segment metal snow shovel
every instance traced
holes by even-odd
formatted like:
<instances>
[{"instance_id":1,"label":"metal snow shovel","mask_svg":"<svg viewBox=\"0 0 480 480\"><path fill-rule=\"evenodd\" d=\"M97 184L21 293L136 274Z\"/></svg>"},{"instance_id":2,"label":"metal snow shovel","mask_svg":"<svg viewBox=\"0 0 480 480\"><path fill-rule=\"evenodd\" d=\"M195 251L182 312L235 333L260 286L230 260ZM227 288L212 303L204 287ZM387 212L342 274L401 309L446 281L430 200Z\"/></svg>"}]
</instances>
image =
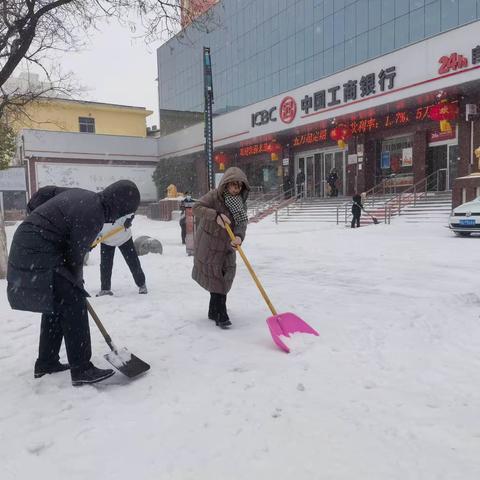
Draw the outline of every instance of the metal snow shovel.
<instances>
[{"instance_id":1,"label":"metal snow shovel","mask_svg":"<svg viewBox=\"0 0 480 480\"><path fill-rule=\"evenodd\" d=\"M379 224L379 223L378 219L371 214L362 207L362 206L355 202L353 202L353 203L361 208L372 220L374 224Z\"/></svg>"},{"instance_id":2,"label":"metal snow shovel","mask_svg":"<svg viewBox=\"0 0 480 480\"><path fill-rule=\"evenodd\" d=\"M378 219L365 210L364 211L372 220L374 224L379 224L379 223Z\"/></svg>"},{"instance_id":3,"label":"metal snow shovel","mask_svg":"<svg viewBox=\"0 0 480 480\"><path fill-rule=\"evenodd\" d=\"M131 353L125 348L118 349L113 342L90 303L86 300L87 307L88 311L92 317L111 350L112 351L104 356L108 362L125 375L130 378L136 377L150 369L150 365L140 359Z\"/></svg>"},{"instance_id":4,"label":"metal snow shovel","mask_svg":"<svg viewBox=\"0 0 480 480\"><path fill-rule=\"evenodd\" d=\"M236 248L242 258L254 281L267 305L272 313L271 317L267 318L267 324L274 342L279 348L288 353L291 351L280 337L283 336L289 338L290 334L299 332L312 334L318 336L318 332L311 327L299 317L293 313L287 312L278 314L275 309L244 253L240 246L236 246ZM229 225L224 223L226 229L232 241L234 241L235 237Z\"/></svg>"}]
</instances>

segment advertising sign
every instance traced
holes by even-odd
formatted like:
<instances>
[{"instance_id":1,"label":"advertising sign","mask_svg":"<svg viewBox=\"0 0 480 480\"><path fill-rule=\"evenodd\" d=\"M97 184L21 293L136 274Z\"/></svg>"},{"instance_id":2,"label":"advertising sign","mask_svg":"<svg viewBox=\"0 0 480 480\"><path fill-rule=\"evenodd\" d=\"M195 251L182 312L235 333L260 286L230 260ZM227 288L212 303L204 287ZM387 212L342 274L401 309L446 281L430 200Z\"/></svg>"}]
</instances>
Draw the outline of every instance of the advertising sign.
<instances>
[{"instance_id":1,"label":"advertising sign","mask_svg":"<svg viewBox=\"0 0 480 480\"><path fill-rule=\"evenodd\" d=\"M348 157L348 165L353 165L357 163L357 154L349 154Z\"/></svg>"},{"instance_id":2,"label":"advertising sign","mask_svg":"<svg viewBox=\"0 0 480 480\"><path fill-rule=\"evenodd\" d=\"M412 166L413 164L413 156L412 151L414 150L411 147L402 149L402 162L401 160L402 167Z\"/></svg>"},{"instance_id":3,"label":"advertising sign","mask_svg":"<svg viewBox=\"0 0 480 480\"><path fill-rule=\"evenodd\" d=\"M381 167L382 169L386 169L390 168L390 152L388 151L383 151L381 155Z\"/></svg>"}]
</instances>

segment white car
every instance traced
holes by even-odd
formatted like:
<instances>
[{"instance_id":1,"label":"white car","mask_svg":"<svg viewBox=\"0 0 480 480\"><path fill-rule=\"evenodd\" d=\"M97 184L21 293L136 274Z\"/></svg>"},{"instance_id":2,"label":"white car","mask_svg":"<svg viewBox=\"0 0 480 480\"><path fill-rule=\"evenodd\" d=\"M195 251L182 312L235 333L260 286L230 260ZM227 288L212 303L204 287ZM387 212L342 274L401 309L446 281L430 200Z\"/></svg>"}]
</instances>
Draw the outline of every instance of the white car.
<instances>
[{"instance_id":1,"label":"white car","mask_svg":"<svg viewBox=\"0 0 480 480\"><path fill-rule=\"evenodd\" d=\"M449 228L454 231L455 234L459 236L468 236L476 232L480 233L480 196L473 200L465 203L453 209L449 219Z\"/></svg>"}]
</instances>

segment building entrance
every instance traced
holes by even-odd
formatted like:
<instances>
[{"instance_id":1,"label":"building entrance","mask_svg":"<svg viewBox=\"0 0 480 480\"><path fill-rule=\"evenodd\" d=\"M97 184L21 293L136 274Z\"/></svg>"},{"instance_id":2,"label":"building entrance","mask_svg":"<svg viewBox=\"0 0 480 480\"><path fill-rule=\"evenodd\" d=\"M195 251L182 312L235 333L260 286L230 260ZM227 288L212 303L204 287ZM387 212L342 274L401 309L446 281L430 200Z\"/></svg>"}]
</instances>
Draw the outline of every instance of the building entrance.
<instances>
[{"instance_id":1,"label":"building entrance","mask_svg":"<svg viewBox=\"0 0 480 480\"><path fill-rule=\"evenodd\" d=\"M440 169L444 169L444 171L439 173L439 184L438 186L439 190L452 190L453 183L458 174L458 168L459 152L458 145L453 145L443 144L445 145L430 146L427 151L427 170L426 175L429 175Z\"/></svg>"},{"instance_id":2,"label":"building entrance","mask_svg":"<svg viewBox=\"0 0 480 480\"><path fill-rule=\"evenodd\" d=\"M300 186L300 182L296 181L296 194L302 193L307 197L329 197L331 192L327 182L327 179L332 169L335 169L338 177L336 184L338 195L344 195L345 189L345 155L343 150L331 150L333 151L309 152L298 154L295 158L295 179L303 179L297 175L302 171L304 175L304 184Z\"/></svg>"}]
</instances>

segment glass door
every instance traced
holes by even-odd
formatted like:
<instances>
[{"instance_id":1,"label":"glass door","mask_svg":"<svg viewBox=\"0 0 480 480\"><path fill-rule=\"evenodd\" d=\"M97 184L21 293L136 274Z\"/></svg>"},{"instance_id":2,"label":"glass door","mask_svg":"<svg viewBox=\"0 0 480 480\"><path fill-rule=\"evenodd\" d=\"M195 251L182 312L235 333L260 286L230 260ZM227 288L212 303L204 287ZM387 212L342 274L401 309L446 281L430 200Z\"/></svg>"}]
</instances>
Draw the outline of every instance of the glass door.
<instances>
[{"instance_id":1,"label":"glass door","mask_svg":"<svg viewBox=\"0 0 480 480\"><path fill-rule=\"evenodd\" d=\"M308 156L305 158L306 166L306 197L311 197L315 196L315 173L314 156Z\"/></svg>"},{"instance_id":2,"label":"glass door","mask_svg":"<svg viewBox=\"0 0 480 480\"><path fill-rule=\"evenodd\" d=\"M344 151L335 151L333 152L327 152L323 154L323 169L322 167L324 189L323 196L333 196L334 192L327 181L330 174L335 171L337 175L337 179L335 183L336 191L337 195L344 195Z\"/></svg>"},{"instance_id":3,"label":"glass door","mask_svg":"<svg viewBox=\"0 0 480 480\"><path fill-rule=\"evenodd\" d=\"M315 197L324 197L324 186L322 170L323 162L323 153L315 153L314 156L315 181Z\"/></svg>"},{"instance_id":4,"label":"glass door","mask_svg":"<svg viewBox=\"0 0 480 480\"><path fill-rule=\"evenodd\" d=\"M327 182L328 177L333 168L336 170L337 178L335 185L338 191L338 195L343 195L345 187L345 164L343 151L333 151L329 152L322 152L302 154L295 158L295 167L296 191L297 195L302 193L307 197L326 197L330 195L330 189ZM303 179L304 174L303 184L299 181Z\"/></svg>"},{"instance_id":5,"label":"glass door","mask_svg":"<svg viewBox=\"0 0 480 480\"><path fill-rule=\"evenodd\" d=\"M317 195L317 177L318 173L316 167L317 162L314 155L305 155L305 154L296 158L295 172L296 184L296 191L297 195L302 193L306 197L313 197Z\"/></svg>"}]
</instances>

